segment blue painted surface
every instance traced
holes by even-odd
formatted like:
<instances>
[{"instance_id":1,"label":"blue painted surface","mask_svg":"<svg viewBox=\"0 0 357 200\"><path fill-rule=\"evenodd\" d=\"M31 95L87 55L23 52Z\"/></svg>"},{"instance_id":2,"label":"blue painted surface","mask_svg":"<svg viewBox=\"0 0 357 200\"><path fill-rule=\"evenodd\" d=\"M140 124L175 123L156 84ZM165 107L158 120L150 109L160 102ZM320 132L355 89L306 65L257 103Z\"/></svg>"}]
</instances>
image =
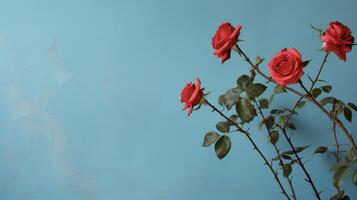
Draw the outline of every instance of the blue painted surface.
<instances>
[{"instance_id":1,"label":"blue painted surface","mask_svg":"<svg viewBox=\"0 0 357 200\"><path fill-rule=\"evenodd\" d=\"M206 109L201 109L188 118L179 101L179 94L185 83L199 76L206 90L212 92L209 97L214 103L220 94L234 85L237 75L248 72L248 67L236 54L223 65L213 55L210 40L218 25L224 20L243 25L241 46L252 57L258 53L266 58L270 58L283 47L297 47L306 59L314 59L306 72L313 75L322 57L321 53L316 51L321 45L316 34L309 26L326 27L329 21L340 20L357 33L357 24L355 10L357 3L353 1L243 1L109 1L1 1L0 11L0 199L8 200L73 199L175 200L218 199L282 199L270 173L244 137L239 135L232 135L233 145L229 156L220 161L215 156L212 148L202 149L201 144L205 132L212 129L220 118ZM343 100L356 102L357 94L354 84L357 71L357 56L355 48L349 55L346 63L339 61L335 55L331 56L322 78L334 84L333 94L343 96ZM310 104L296 120L299 130L293 138L297 144L332 145L329 121ZM334 193L328 170L333 161L331 157L321 156L311 160L307 165L325 199ZM299 169L294 169L294 180L300 199L311 199L311 190L305 183ZM266 140L266 133L258 131L253 124L251 133L268 156L274 155L272 149ZM291 106L296 97L292 95L283 95L276 99L275 105ZM356 189L348 179L344 186L352 198L357 196ZM353 134L357 129L356 125L347 124ZM311 158L310 153L305 153L305 159Z\"/></svg>"}]
</instances>

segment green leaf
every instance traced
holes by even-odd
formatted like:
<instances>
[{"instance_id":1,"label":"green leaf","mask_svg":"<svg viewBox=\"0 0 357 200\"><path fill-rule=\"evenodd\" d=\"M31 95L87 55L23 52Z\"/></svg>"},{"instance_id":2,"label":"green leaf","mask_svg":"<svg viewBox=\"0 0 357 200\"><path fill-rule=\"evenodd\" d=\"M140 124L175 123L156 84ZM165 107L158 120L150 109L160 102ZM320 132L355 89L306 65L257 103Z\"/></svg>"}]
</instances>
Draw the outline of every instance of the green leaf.
<instances>
[{"instance_id":1,"label":"green leaf","mask_svg":"<svg viewBox=\"0 0 357 200\"><path fill-rule=\"evenodd\" d=\"M239 98L239 99L236 105L236 111L238 115L243 122L248 122L252 121L257 114L256 115L256 111L253 105L245 98Z\"/></svg>"},{"instance_id":2,"label":"green leaf","mask_svg":"<svg viewBox=\"0 0 357 200\"><path fill-rule=\"evenodd\" d=\"M343 197L341 200L350 200L350 197L346 195L344 196Z\"/></svg>"},{"instance_id":3,"label":"green leaf","mask_svg":"<svg viewBox=\"0 0 357 200\"><path fill-rule=\"evenodd\" d=\"M331 103L329 104L333 104L336 99L333 97L327 97L323 98L320 102L319 101L320 105L325 106L325 105Z\"/></svg>"},{"instance_id":4,"label":"green leaf","mask_svg":"<svg viewBox=\"0 0 357 200\"><path fill-rule=\"evenodd\" d=\"M332 90L332 86L328 85L324 85L326 86L322 86L321 88L323 92L328 93Z\"/></svg>"},{"instance_id":5,"label":"green leaf","mask_svg":"<svg viewBox=\"0 0 357 200\"><path fill-rule=\"evenodd\" d=\"M291 158L293 157L289 156L291 155L286 154L280 154L281 158L286 160L290 160L290 163L291 165L295 163L296 160ZM279 156L274 156L276 157L272 158L272 161L276 161L279 160ZM280 162L279 165L281 165Z\"/></svg>"},{"instance_id":6,"label":"green leaf","mask_svg":"<svg viewBox=\"0 0 357 200\"><path fill-rule=\"evenodd\" d=\"M279 116L280 122L281 124L285 124L285 123L287 119L288 115L281 115Z\"/></svg>"},{"instance_id":7,"label":"green leaf","mask_svg":"<svg viewBox=\"0 0 357 200\"><path fill-rule=\"evenodd\" d=\"M344 190L340 190L340 191L329 199L330 200L342 200L344 194Z\"/></svg>"},{"instance_id":8,"label":"green leaf","mask_svg":"<svg viewBox=\"0 0 357 200\"><path fill-rule=\"evenodd\" d=\"M242 92L243 91L239 88L237 87L229 90L224 94L220 96L218 101L221 106L226 106L226 107L229 111L237 102Z\"/></svg>"},{"instance_id":9,"label":"green leaf","mask_svg":"<svg viewBox=\"0 0 357 200\"><path fill-rule=\"evenodd\" d=\"M350 167L351 165L352 164L344 160L341 160L339 161L333 165L330 169L330 171L335 171L344 166Z\"/></svg>"},{"instance_id":10,"label":"green leaf","mask_svg":"<svg viewBox=\"0 0 357 200\"><path fill-rule=\"evenodd\" d=\"M258 83L253 83L255 84L251 84L248 88L246 88L247 95L251 98L253 99L254 98L259 96L265 91L267 87L265 85Z\"/></svg>"},{"instance_id":11,"label":"green leaf","mask_svg":"<svg viewBox=\"0 0 357 200\"><path fill-rule=\"evenodd\" d=\"M351 168L348 166L342 166L336 170L333 177L333 185L338 188L340 188L344 179L346 176L348 172L348 170Z\"/></svg>"},{"instance_id":12,"label":"green leaf","mask_svg":"<svg viewBox=\"0 0 357 200\"><path fill-rule=\"evenodd\" d=\"M277 85L274 89L274 93L276 94L283 93L287 92L285 88L281 86Z\"/></svg>"},{"instance_id":13,"label":"green leaf","mask_svg":"<svg viewBox=\"0 0 357 200\"><path fill-rule=\"evenodd\" d=\"M348 107L344 107L344 115L345 117L348 121L352 122L352 112Z\"/></svg>"},{"instance_id":14,"label":"green leaf","mask_svg":"<svg viewBox=\"0 0 357 200\"><path fill-rule=\"evenodd\" d=\"M265 109L267 109L269 105L269 101L266 99L260 99L259 102L260 108Z\"/></svg>"},{"instance_id":15,"label":"green leaf","mask_svg":"<svg viewBox=\"0 0 357 200\"><path fill-rule=\"evenodd\" d=\"M348 151L347 151L344 156L345 160L350 163L355 163L353 162L357 161L357 153L352 149Z\"/></svg>"},{"instance_id":16,"label":"green leaf","mask_svg":"<svg viewBox=\"0 0 357 200\"><path fill-rule=\"evenodd\" d=\"M287 155L288 154L285 154L281 155L283 159L290 160L292 159L291 156Z\"/></svg>"},{"instance_id":17,"label":"green leaf","mask_svg":"<svg viewBox=\"0 0 357 200\"><path fill-rule=\"evenodd\" d=\"M302 64L303 69L304 68L310 63L311 59L309 60L303 61Z\"/></svg>"},{"instance_id":18,"label":"green leaf","mask_svg":"<svg viewBox=\"0 0 357 200\"><path fill-rule=\"evenodd\" d=\"M297 147L296 148L296 152L299 153L303 151L310 146L308 144L307 146Z\"/></svg>"},{"instance_id":19,"label":"green leaf","mask_svg":"<svg viewBox=\"0 0 357 200\"><path fill-rule=\"evenodd\" d=\"M272 161L276 161L280 159L278 158L280 157L276 156L271 159Z\"/></svg>"},{"instance_id":20,"label":"green leaf","mask_svg":"<svg viewBox=\"0 0 357 200\"><path fill-rule=\"evenodd\" d=\"M220 95L222 96L219 96L218 101L219 105L223 106L227 105L225 103L225 99L224 95Z\"/></svg>"},{"instance_id":21,"label":"green leaf","mask_svg":"<svg viewBox=\"0 0 357 200\"><path fill-rule=\"evenodd\" d=\"M210 132L207 132L204 138L204 140L202 145L203 147L207 147L214 143L218 139L219 135L217 132L213 131L208 131Z\"/></svg>"},{"instance_id":22,"label":"green leaf","mask_svg":"<svg viewBox=\"0 0 357 200\"><path fill-rule=\"evenodd\" d=\"M287 163L283 165L283 175L284 177L288 177L291 173L292 172L292 168L290 164Z\"/></svg>"},{"instance_id":23,"label":"green leaf","mask_svg":"<svg viewBox=\"0 0 357 200\"><path fill-rule=\"evenodd\" d=\"M327 147L323 146L319 146L321 147L317 147L314 152L313 154L318 154L316 153L322 154L326 152L327 151Z\"/></svg>"},{"instance_id":24,"label":"green leaf","mask_svg":"<svg viewBox=\"0 0 357 200\"><path fill-rule=\"evenodd\" d=\"M336 105L339 106L344 107L345 105L345 103L344 102L340 100L336 100Z\"/></svg>"},{"instance_id":25,"label":"green leaf","mask_svg":"<svg viewBox=\"0 0 357 200\"><path fill-rule=\"evenodd\" d=\"M314 88L311 93L312 93L312 96L316 98L317 97L322 93L321 89L319 88Z\"/></svg>"},{"instance_id":26,"label":"green leaf","mask_svg":"<svg viewBox=\"0 0 357 200\"><path fill-rule=\"evenodd\" d=\"M219 159L223 159L229 152L231 147L231 141L229 137L225 135L222 135L217 141L215 145L215 150L216 154Z\"/></svg>"},{"instance_id":27,"label":"green leaf","mask_svg":"<svg viewBox=\"0 0 357 200\"><path fill-rule=\"evenodd\" d=\"M274 116L270 116L266 117L263 121L264 125L265 123L268 128L269 129L270 129L274 126L275 122L275 120Z\"/></svg>"},{"instance_id":28,"label":"green leaf","mask_svg":"<svg viewBox=\"0 0 357 200\"><path fill-rule=\"evenodd\" d=\"M224 133L228 133L230 129L230 123L226 121L221 121L223 122L218 122L216 125L216 129L221 132Z\"/></svg>"},{"instance_id":29,"label":"green leaf","mask_svg":"<svg viewBox=\"0 0 357 200\"><path fill-rule=\"evenodd\" d=\"M279 114L280 112L280 110L278 109L272 109L270 113L273 114Z\"/></svg>"},{"instance_id":30,"label":"green leaf","mask_svg":"<svg viewBox=\"0 0 357 200\"><path fill-rule=\"evenodd\" d=\"M297 105L297 109L299 109L303 108L306 104L306 102L304 101L300 101Z\"/></svg>"},{"instance_id":31,"label":"green leaf","mask_svg":"<svg viewBox=\"0 0 357 200\"><path fill-rule=\"evenodd\" d=\"M292 165L298 162L297 159L292 159L290 162L291 166Z\"/></svg>"},{"instance_id":32,"label":"green leaf","mask_svg":"<svg viewBox=\"0 0 357 200\"><path fill-rule=\"evenodd\" d=\"M261 58L258 54L256 57L256 65L257 65L261 64L264 60L265 59Z\"/></svg>"},{"instance_id":33,"label":"green leaf","mask_svg":"<svg viewBox=\"0 0 357 200\"><path fill-rule=\"evenodd\" d=\"M276 144L276 143L279 139L279 132L275 130L274 131L270 131L272 132L268 135L268 141L272 144Z\"/></svg>"},{"instance_id":34,"label":"green leaf","mask_svg":"<svg viewBox=\"0 0 357 200\"><path fill-rule=\"evenodd\" d=\"M355 170L352 177L352 181L355 186L357 186L357 170Z\"/></svg>"},{"instance_id":35,"label":"green leaf","mask_svg":"<svg viewBox=\"0 0 357 200\"><path fill-rule=\"evenodd\" d=\"M351 103L347 103L347 106L352 109L356 112L357 112L357 106L355 104Z\"/></svg>"},{"instance_id":36,"label":"green leaf","mask_svg":"<svg viewBox=\"0 0 357 200\"><path fill-rule=\"evenodd\" d=\"M250 77L247 75L244 74L240 76L237 81L237 85L242 89L246 88L250 83Z\"/></svg>"},{"instance_id":37,"label":"green leaf","mask_svg":"<svg viewBox=\"0 0 357 200\"><path fill-rule=\"evenodd\" d=\"M287 123L287 128L291 129L292 130L296 130L296 128L294 124L290 123L288 125Z\"/></svg>"},{"instance_id":38,"label":"green leaf","mask_svg":"<svg viewBox=\"0 0 357 200\"><path fill-rule=\"evenodd\" d=\"M234 114L230 116L229 119L235 122L237 121L238 117L238 115ZM229 121L227 122L231 125L235 125Z\"/></svg>"},{"instance_id":39,"label":"green leaf","mask_svg":"<svg viewBox=\"0 0 357 200\"><path fill-rule=\"evenodd\" d=\"M308 144L307 146L297 147L295 147L296 152L299 153L303 151L304 150L310 146ZM289 151L285 151L281 154L290 154L290 155L294 154L293 150L287 150Z\"/></svg>"}]
</instances>

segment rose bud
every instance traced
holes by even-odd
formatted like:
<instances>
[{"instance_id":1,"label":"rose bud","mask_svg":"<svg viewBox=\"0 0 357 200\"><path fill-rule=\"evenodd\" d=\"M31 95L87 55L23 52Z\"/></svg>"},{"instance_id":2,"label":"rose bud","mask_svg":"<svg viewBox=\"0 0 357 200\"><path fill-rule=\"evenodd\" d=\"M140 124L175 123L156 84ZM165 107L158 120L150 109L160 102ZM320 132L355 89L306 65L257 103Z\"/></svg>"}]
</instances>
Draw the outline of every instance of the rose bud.
<instances>
[{"instance_id":1,"label":"rose bud","mask_svg":"<svg viewBox=\"0 0 357 200\"><path fill-rule=\"evenodd\" d=\"M285 48L275 55L269 63L268 66L272 79L278 84L282 86L283 86L296 83L300 80L300 77L304 74L303 69L303 64L302 60L301 55L295 48L291 48L289 49Z\"/></svg>"},{"instance_id":2,"label":"rose bud","mask_svg":"<svg viewBox=\"0 0 357 200\"><path fill-rule=\"evenodd\" d=\"M212 45L215 50L213 54L220 58L221 58L222 63L223 63L230 58L231 50L231 48L235 45L237 41L242 27L239 25L235 28L228 22L223 22L219 27L212 39Z\"/></svg>"},{"instance_id":3,"label":"rose bud","mask_svg":"<svg viewBox=\"0 0 357 200\"><path fill-rule=\"evenodd\" d=\"M189 109L188 113L189 117L192 112L194 107L194 106L199 105L204 94L203 91L205 89L201 89L200 85L201 83L199 79L197 77L196 84L194 84L191 82L187 83L185 87L183 89L181 93L181 103L185 103L185 104L182 110L184 110Z\"/></svg>"},{"instance_id":4,"label":"rose bud","mask_svg":"<svg viewBox=\"0 0 357 200\"><path fill-rule=\"evenodd\" d=\"M323 47L326 52L334 52L341 60L346 61L346 53L351 51L354 42L354 38L351 34L351 32L350 28L341 23L337 21L330 23L328 28L323 34L321 38L321 39L323 43Z\"/></svg>"}]
</instances>

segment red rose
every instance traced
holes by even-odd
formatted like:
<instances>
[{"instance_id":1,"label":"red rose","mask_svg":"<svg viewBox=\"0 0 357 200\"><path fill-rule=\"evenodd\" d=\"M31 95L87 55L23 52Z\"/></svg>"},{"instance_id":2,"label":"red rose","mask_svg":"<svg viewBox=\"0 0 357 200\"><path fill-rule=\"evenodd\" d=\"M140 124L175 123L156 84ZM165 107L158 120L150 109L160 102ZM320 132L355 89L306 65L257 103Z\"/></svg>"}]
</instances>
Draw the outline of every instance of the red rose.
<instances>
[{"instance_id":1,"label":"red rose","mask_svg":"<svg viewBox=\"0 0 357 200\"><path fill-rule=\"evenodd\" d=\"M277 53L269 63L268 66L273 80L280 85L283 86L290 84L293 84L298 82L300 78L304 73L302 69L303 68L301 54L294 48L287 49L285 48L278 53Z\"/></svg>"},{"instance_id":2,"label":"red rose","mask_svg":"<svg viewBox=\"0 0 357 200\"><path fill-rule=\"evenodd\" d=\"M212 39L212 45L215 50L214 55L221 58L222 62L223 63L230 58L231 49L236 43L240 34L241 26L239 25L235 28L228 22L223 22L219 27Z\"/></svg>"},{"instance_id":3,"label":"red rose","mask_svg":"<svg viewBox=\"0 0 357 200\"><path fill-rule=\"evenodd\" d=\"M188 115L190 116L191 112L192 114L193 107L199 104L203 96L203 90L205 89L201 89L200 86L201 83L199 79L197 77L196 84L192 84L192 82L187 83L185 87L183 89L181 93L181 103L185 103L185 105L183 109L181 110L185 110L188 108L189 108Z\"/></svg>"},{"instance_id":4,"label":"red rose","mask_svg":"<svg viewBox=\"0 0 357 200\"><path fill-rule=\"evenodd\" d=\"M323 34L321 38L322 42L323 42L323 46L326 52L330 52L333 51L341 60L346 61L346 52L351 52L354 41L354 37L351 35L351 31L350 28L337 21L330 23L328 28Z\"/></svg>"}]
</instances>

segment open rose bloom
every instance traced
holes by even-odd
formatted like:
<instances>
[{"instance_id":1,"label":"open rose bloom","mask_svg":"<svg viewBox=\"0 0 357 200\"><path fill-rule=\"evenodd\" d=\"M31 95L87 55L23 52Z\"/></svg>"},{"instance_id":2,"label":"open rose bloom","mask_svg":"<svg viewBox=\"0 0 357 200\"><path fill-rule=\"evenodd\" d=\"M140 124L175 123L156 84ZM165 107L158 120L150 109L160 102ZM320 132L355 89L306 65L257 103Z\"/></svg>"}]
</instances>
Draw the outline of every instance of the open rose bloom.
<instances>
[{"instance_id":1,"label":"open rose bloom","mask_svg":"<svg viewBox=\"0 0 357 200\"><path fill-rule=\"evenodd\" d=\"M189 117L193 110L193 107L199 104L200 104L201 100L203 96L203 90L205 90L200 87L201 82L197 77L196 84L194 84L191 82L187 83L185 87L183 89L181 93L181 103L185 103L183 110L189 109L188 113Z\"/></svg>"},{"instance_id":2,"label":"open rose bloom","mask_svg":"<svg viewBox=\"0 0 357 200\"><path fill-rule=\"evenodd\" d=\"M228 22L223 22L219 27L212 39L212 45L215 50L213 54L220 58L221 58L222 63L223 63L230 58L231 50L231 49L236 43L240 34L241 26L239 25L235 28Z\"/></svg>"},{"instance_id":3,"label":"open rose bloom","mask_svg":"<svg viewBox=\"0 0 357 200\"><path fill-rule=\"evenodd\" d=\"M341 60L346 61L346 53L351 51L354 42L354 38L351 34L351 32L350 28L337 21L330 23L328 28L323 34L321 38L321 39L323 43L324 50L328 52L334 52Z\"/></svg>"},{"instance_id":4,"label":"open rose bloom","mask_svg":"<svg viewBox=\"0 0 357 200\"><path fill-rule=\"evenodd\" d=\"M302 69L303 67L301 55L295 48L291 48L289 49L285 48L275 55L268 65L271 76L274 81L280 85L283 86L296 83L300 80L300 78L304 73Z\"/></svg>"},{"instance_id":5,"label":"open rose bloom","mask_svg":"<svg viewBox=\"0 0 357 200\"><path fill-rule=\"evenodd\" d=\"M197 77L195 84L188 82L181 92L181 101L184 105L183 110L188 110L188 116L203 105L221 117L215 125L215 130L207 131L204 137L202 147L213 147L217 158L222 159L226 157L231 150L232 144L231 136L233 132L240 132L245 136L269 169L286 200L311 199L319 200L326 199L331 199L339 200L351 198L344 193L343 182L347 174L354 170L352 180L357 187L357 161L357 145L354 141L353 136L345 126L343 116L348 122L352 122L352 112L357 110L357 105L351 102L344 102L343 98L331 96L332 85L320 80L323 68L328 60L328 56L332 51L342 60L346 60L346 53L351 51L354 44L354 39L349 28L341 23L336 21L330 23L329 27L325 32L312 26L313 29L319 32L318 42L322 39L324 48L317 54L323 54L321 64L309 68L316 71L313 77L307 77L310 81L302 79L305 67L309 64L310 60L302 60L302 54L295 48L283 48L273 56L266 65L263 58L256 54L255 62L244 50L238 39L242 27L239 24L236 28L227 22L221 23L212 39L212 45L214 49L214 54L221 59L222 63L230 59L232 49L238 53L240 57L250 69L249 73L242 73L240 67L229 72L239 76L234 82L234 86L219 95L217 105L211 101L209 95L203 93L200 81ZM333 155L336 159L333 169L325 174L332 174L333 190L337 189L337 193L330 198L326 198L326 194L320 192L320 180L316 184L305 166L306 160L300 153L306 149L310 145L296 145L292 137L293 131L300 131L295 127L293 119L304 110L303 107L308 103L315 107L317 111L321 111L333 126L332 131L336 148L323 145L316 146L312 153L317 155L327 153ZM293 178L297 175L308 184L314 196L311 198L295 193ZM276 155L272 155L270 151L265 155L255 137L258 130L266 131L268 141L274 148ZM285 102L286 105L272 103L274 95L288 91L297 98L293 103ZM226 83L227 75L211 74L217 79ZM330 137L323 131L312 130L314 134L320 134L319 137ZM339 143L337 132L345 135L345 141ZM276 31L290 36L283 27ZM259 119L259 128L251 131L251 127L255 125ZM267 66L270 74L266 73L261 69L263 65ZM301 168L303 174L295 174L295 168ZM343 150L339 149L340 144L347 145ZM268 90L268 86L273 86L274 90ZM289 86L296 83L300 85ZM282 182L285 177L286 183ZM264 48L270 50L269 46ZM284 136L279 139L280 135ZM259 78L263 79L263 83Z\"/></svg>"}]
</instances>

